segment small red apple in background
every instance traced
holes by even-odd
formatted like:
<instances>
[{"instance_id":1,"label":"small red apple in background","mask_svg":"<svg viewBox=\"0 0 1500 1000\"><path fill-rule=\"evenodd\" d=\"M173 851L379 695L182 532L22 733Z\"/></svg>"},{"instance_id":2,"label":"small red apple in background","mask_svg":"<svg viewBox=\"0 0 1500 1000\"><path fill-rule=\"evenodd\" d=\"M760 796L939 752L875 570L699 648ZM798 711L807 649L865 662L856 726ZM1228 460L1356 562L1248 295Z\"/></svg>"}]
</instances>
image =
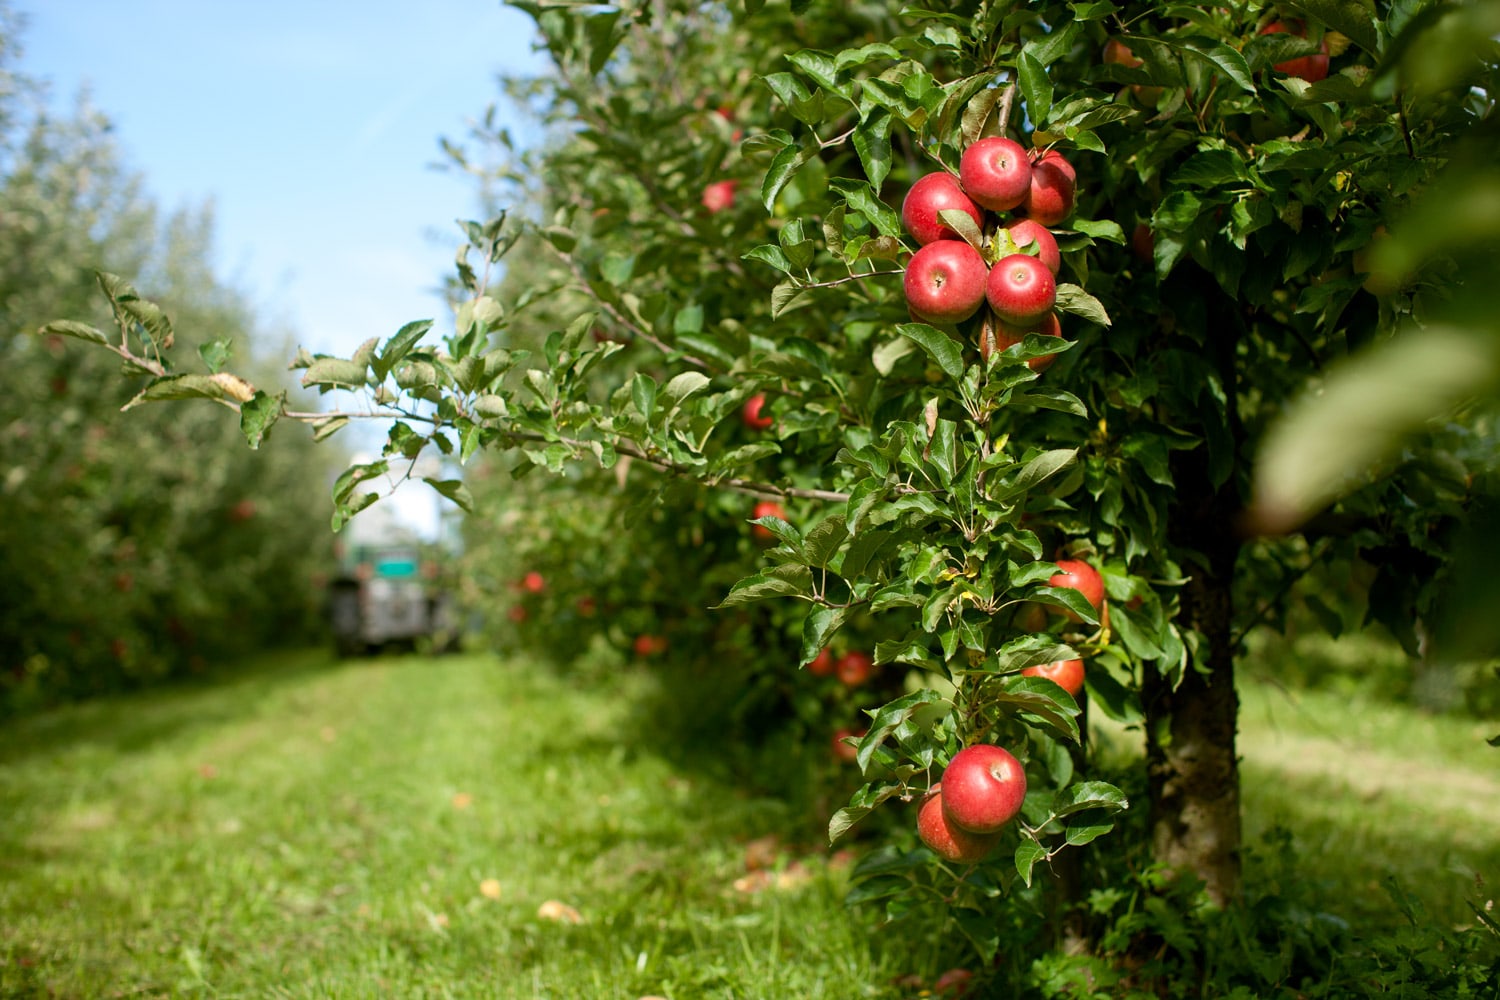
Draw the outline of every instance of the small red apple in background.
<instances>
[{"instance_id":1,"label":"small red apple in background","mask_svg":"<svg viewBox=\"0 0 1500 1000\"><path fill-rule=\"evenodd\" d=\"M1021 205L1026 199L1031 187L1032 166L1023 147L1012 139L991 135L972 144L962 154L960 165L960 182L963 190L977 205L995 211L1008 211Z\"/></svg>"},{"instance_id":2,"label":"small red apple in background","mask_svg":"<svg viewBox=\"0 0 1500 1000\"><path fill-rule=\"evenodd\" d=\"M1025 632L1034 633L1046 630L1048 623L1048 616L1043 606L1034 602L1023 602L1014 615L1012 622L1017 629Z\"/></svg>"},{"instance_id":3,"label":"small red apple in background","mask_svg":"<svg viewBox=\"0 0 1500 1000\"><path fill-rule=\"evenodd\" d=\"M772 501L760 501L755 504L752 510L752 520L764 517L774 517L785 520L785 512L780 504ZM752 537L763 540L774 540L777 536L768 528L760 524L756 524L752 526Z\"/></svg>"},{"instance_id":4,"label":"small red apple in background","mask_svg":"<svg viewBox=\"0 0 1500 1000\"><path fill-rule=\"evenodd\" d=\"M921 801L918 818L918 834L923 843L947 861L966 864L978 863L996 847L1001 834L975 834L956 826L947 815L942 783L933 786Z\"/></svg>"},{"instance_id":5,"label":"small red apple in background","mask_svg":"<svg viewBox=\"0 0 1500 1000\"><path fill-rule=\"evenodd\" d=\"M992 329L992 335L988 340L981 343L981 357L987 361L990 354L997 351L1003 351L1022 341L1027 334L1058 337L1062 337L1060 321L1054 311L1033 329L1014 326L1003 322L997 322ZM1055 362L1057 355L1049 354L1029 359L1027 363L1032 370L1039 373L1045 371Z\"/></svg>"},{"instance_id":6,"label":"small red apple in background","mask_svg":"<svg viewBox=\"0 0 1500 1000\"><path fill-rule=\"evenodd\" d=\"M771 428L775 419L762 413L766 400L765 395L759 393L747 399L742 410L742 418L745 425L750 429L759 431Z\"/></svg>"},{"instance_id":7,"label":"small red apple in background","mask_svg":"<svg viewBox=\"0 0 1500 1000\"><path fill-rule=\"evenodd\" d=\"M942 222L939 212L952 209L963 211L973 219L977 228L983 228L983 217L981 211L959 186L958 180L948 173L940 171L923 176L915 182L903 200L901 217L904 227L919 244L924 246L942 240L961 240L959 234Z\"/></svg>"},{"instance_id":8,"label":"small red apple in background","mask_svg":"<svg viewBox=\"0 0 1500 1000\"><path fill-rule=\"evenodd\" d=\"M1082 692L1084 681L1084 668L1083 661L1079 659L1054 661L1048 664L1029 667L1021 670L1022 676L1038 676L1053 681L1075 698Z\"/></svg>"},{"instance_id":9,"label":"small red apple in background","mask_svg":"<svg viewBox=\"0 0 1500 1000\"><path fill-rule=\"evenodd\" d=\"M1132 234L1131 243L1131 248L1136 257L1143 262L1150 264L1154 262L1154 235L1149 225L1145 221L1137 224Z\"/></svg>"},{"instance_id":10,"label":"small red apple in background","mask_svg":"<svg viewBox=\"0 0 1500 1000\"><path fill-rule=\"evenodd\" d=\"M847 686L853 687L862 685L869 680L874 670L874 660L868 653L852 650L844 653L835 661L834 670L839 680Z\"/></svg>"},{"instance_id":11,"label":"small red apple in background","mask_svg":"<svg viewBox=\"0 0 1500 1000\"><path fill-rule=\"evenodd\" d=\"M1035 220L1030 218L1014 220L1006 225L1009 237L1021 253L1033 253L1045 264L1055 277L1059 271L1061 262L1060 252L1055 238L1049 230Z\"/></svg>"},{"instance_id":12,"label":"small red apple in background","mask_svg":"<svg viewBox=\"0 0 1500 1000\"><path fill-rule=\"evenodd\" d=\"M575 606L578 613L584 617L593 617L597 612L597 602L595 598L588 595L577 598Z\"/></svg>"},{"instance_id":13,"label":"small red apple in background","mask_svg":"<svg viewBox=\"0 0 1500 1000\"><path fill-rule=\"evenodd\" d=\"M114 588L121 593L129 593L133 591L135 583L134 575L128 571L122 571L114 575L113 582Z\"/></svg>"},{"instance_id":14,"label":"small red apple in background","mask_svg":"<svg viewBox=\"0 0 1500 1000\"><path fill-rule=\"evenodd\" d=\"M1071 165L1057 150L1047 150L1033 164L1030 188L1023 206L1026 216L1047 227L1055 226L1071 215L1074 207L1076 188L1076 173Z\"/></svg>"},{"instance_id":15,"label":"small red apple in background","mask_svg":"<svg viewBox=\"0 0 1500 1000\"><path fill-rule=\"evenodd\" d=\"M834 672L834 661L830 650L825 647L816 656L813 660L808 663L806 669L815 676L831 676Z\"/></svg>"},{"instance_id":16,"label":"small red apple in background","mask_svg":"<svg viewBox=\"0 0 1500 1000\"><path fill-rule=\"evenodd\" d=\"M964 968L955 968L946 971L935 980L932 987L932 992L935 996L956 998L966 996L973 980L973 973Z\"/></svg>"},{"instance_id":17,"label":"small red apple in background","mask_svg":"<svg viewBox=\"0 0 1500 1000\"><path fill-rule=\"evenodd\" d=\"M525 622L529 617L529 612L523 605L512 605L507 611L507 616L512 623L520 624Z\"/></svg>"},{"instance_id":18,"label":"small red apple in background","mask_svg":"<svg viewBox=\"0 0 1500 1000\"><path fill-rule=\"evenodd\" d=\"M728 209L733 205L738 182L733 179L712 182L704 188L701 197L701 201L705 209L712 214Z\"/></svg>"},{"instance_id":19,"label":"small red apple in background","mask_svg":"<svg viewBox=\"0 0 1500 1000\"><path fill-rule=\"evenodd\" d=\"M1326 38L1320 42L1321 52L1288 60L1274 65L1276 71L1313 83L1323 80L1328 76L1329 66L1328 44ZM1287 33L1306 38L1306 27L1300 22L1292 22L1273 22L1260 31L1261 35Z\"/></svg>"},{"instance_id":20,"label":"small red apple in background","mask_svg":"<svg viewBox=\"0 0 1500 1000\"><path fill-rule=\"evenodd\" d=\"M950 823L971 833L997 834L1020 812L1027 788L1025 772L1019 761L1006 749L990 744L977 744L960 750L952 759L939 780L943 788L943 811Z\"/></svg>"},{"instance_id":21,"label":"small red apple in background","mask_svg":"<svg viewBox=\"0 0 1500 1000\"><path fill-rule=\"evenodd\" d=\"M857 741L865 736L865 731L859 731L846 727L835 731L832 740L832 750L835 757L842 761L852 763L857 760L857 747L845 741L847 737Z\"/></svg>"},{"instance_id":22,"label":"small red apple in background","mask_svg":"<svg viewBox=\"0 0 1500 1000\"><path fill-rule=\"evenodd\" d=\"M229 511L229 518L232 522L241 523L253 519L257 512L257 503L252 499L244 499L234 504Z\"/></svg>"},{"instance_id":23,"label":"small red apple in background","mask_svg":"<svg viewBox=\"0 0 1500 1000\"><path fill-rule=\"evenodd\" d=\"M1003 322L1020 327L1033 327L1043 322L1051 312L1056 302L1057 289L1054 275L1040 259L1024 254L1012 254L999 260L990 271L986 285L986 296L992 309Z\"/></svg>"},{"instance_id":24,"label":"small red apple in background","mask_svg":"<svg viewBox=\"0 0 1500 1000\"><path fill-rule=\"evenodd\" d=\"M969 318L978 310L985 300L987 279L990 273L981 254L966 242L955 240L940 240L921 247L912 257L907 265L903 281L905 295L912 317L931 323L957 323Z\"/></svg>"},{"instance_id":25,"label":"small red apple in background","mask_svg":"<svg viewBox=\"0 0 1500 1000\"><path fill-rule=\"evenodd\" d=\"M539 572L533 571L529 571L523 577L521 581L521 587L524 591L534 594L540 593L545 590L545 578Z\"/></svg>"},{"instance_id":26,"label":"small red apple in background","mask_svg":"<svg viewBox=\"0 0 1500 1000\"><path fill-rule=\"evenodd\" d=\"M1055 588L1069 588L1077 590L1097 609L1102 608L1105 596L1102 578L1096 569L1089 564L1080 560L1063 559L1056 562L1059 572L1049 578L1048 585ZM1068 619L1075 621L1081 620L1074 614L1068 611Z\"/></svg>"},{"instance_id":27,"label":"small red apple in background","mask_svg":"<svg viewBox=\"0 0 1500 1000\"><path fill-rule=\"evenodd\" d=\"M1124 66L1128 68L1137 68L1143 65L1143 60L1136 56L1123 41L1112 37L1106 44L1103 53L1103 61ZM1133 83L1130 87L1132 92L1143 105L1154 108L1159 102L1164 88Z\"/></svg>"},{"instance_id":28,"label":"small red apple in background","mask_svg":"<svg viewBox=\"0 0 1500 1000\"><path fill-rule=\"evenodd\" d=\"M665 637L646 633L636 636L633 642L633 650L638 657L650 657L666 651L668 644Z\"/></svg>"}]
</instances>

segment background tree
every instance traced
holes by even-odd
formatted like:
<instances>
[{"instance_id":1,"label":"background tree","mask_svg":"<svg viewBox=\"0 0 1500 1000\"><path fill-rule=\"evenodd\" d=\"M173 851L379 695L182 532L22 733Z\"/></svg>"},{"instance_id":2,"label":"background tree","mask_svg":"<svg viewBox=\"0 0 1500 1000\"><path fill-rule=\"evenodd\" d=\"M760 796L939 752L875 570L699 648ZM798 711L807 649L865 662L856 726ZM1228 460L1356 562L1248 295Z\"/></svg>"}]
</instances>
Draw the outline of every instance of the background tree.
<instances>
[{"instance_id":1,"label":"background tree","mask_svg":"<svg viewBox=\"0 0 1500 1000\"><path fill-rule=\"evenodd\" d=\"M124 422L110 416L132 395L121 386L118 361L60 336L34 337L38 325L60 313L105 319L91 266L111 265L136 275L185 326L180 349L199 350L206 363L222 364L232 354L271 384L278 377L249 353L259 331L247 304L210 271L211 214L187 210L162 219L120 161L104 117L81 100L73 114L58 118L46 111L42 86L17 69L19 27L11 14L0 9L0 227L6 238L0 245L0 435L6 462L0 486L0 668L4 674L0 712L61 697L115 690L172 675L206 670L220 658L310 633L319 618L313 573L326 567L332 544L319 511L337 454L317 453L305 439L265 453L233 446L237 430L211 411L149 409Z\"/></svg>"}]
</instances>

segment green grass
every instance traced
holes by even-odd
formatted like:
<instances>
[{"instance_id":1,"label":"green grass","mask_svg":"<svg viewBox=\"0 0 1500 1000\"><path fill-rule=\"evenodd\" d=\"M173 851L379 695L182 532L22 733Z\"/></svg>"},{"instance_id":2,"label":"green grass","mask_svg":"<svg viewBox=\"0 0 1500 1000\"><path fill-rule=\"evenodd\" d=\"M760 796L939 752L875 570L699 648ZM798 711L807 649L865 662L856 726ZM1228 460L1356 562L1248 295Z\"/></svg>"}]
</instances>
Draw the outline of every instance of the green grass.
<instances>
[{"instance_id":1,"label":"green grass","mask_svg":"<svg viewBox=\"0 0 1500 1000\"><path fill-rule=\"evenodd\" d=\"M1500 750L1485 743L1500 730L1500 724L1461 716L1424 714L1402 706L1325 691L1287 691L1267 683L1241 683L1240 739L1246 834L1253 844L1277 825L1289 831L1305 877L1323 883L1331 900L1358 920L1396 919L1381 883L1393 876L1427 905L1434 918L1452 924L1473 922L1466 901L1500 899Z\"/></svg>"},{"instance_id":2,"label":"green grass","mask_svg":"<svg viewBox=\"0 0 1500 1000\"><path fill-rule=\"evenodd\" d=\"M638 672L564 677L487 656L405 657L338 663L311 652L257 665L226 680L76 706L11 723L0 736L0 997L668 997L673 998L896 997L890 982L907 971L932 976L955 958L935 941L902 941L882 951L865 920L842 907L843 879L816 844L806 848L813 879L793 891L739 892L748 839L816 828L822 819L722 781L711 761L676 760L631 740L651 725L635 716L650 680ZM1265 682L1245 682L1241 734L1247 835L1263 856L1283 843L1268 830L1291 829L1300 879L1319 886L1331 909L1376 927L1397 918L1379 883L1394 873L1446 923L1462 921L1479 876L1500 878L1500 751L1483 744L1496 727L1317 691L1288 694ZM537 909L551 899L577 908L582 924L542 920ZM1251 854L1250 881L1275 869Z\"/></svg>"},{"instance_id":3,"label":"green grass","mask_svg":"<svg viewBox=\"0 0 1500 1000\"><path fill-rule=\"evenodd\" d=\"M234 682L80 706L14 724L0 742L0 996L429 997L843 997L878 994L896 973L873 957L866 934L842 907L840 877L815 858L811 883L796 891L739 892L746 838L794 825L779 802L743 794L618 743L635 677L602 691L569 687L552 675L483 657L393 658L334 666L305 655ZM585 922L575 925L540 919L537 909L550 899L576 907ZM480 890L491 878L500 884L498 900Z\"/></svg>"}]
</instances>

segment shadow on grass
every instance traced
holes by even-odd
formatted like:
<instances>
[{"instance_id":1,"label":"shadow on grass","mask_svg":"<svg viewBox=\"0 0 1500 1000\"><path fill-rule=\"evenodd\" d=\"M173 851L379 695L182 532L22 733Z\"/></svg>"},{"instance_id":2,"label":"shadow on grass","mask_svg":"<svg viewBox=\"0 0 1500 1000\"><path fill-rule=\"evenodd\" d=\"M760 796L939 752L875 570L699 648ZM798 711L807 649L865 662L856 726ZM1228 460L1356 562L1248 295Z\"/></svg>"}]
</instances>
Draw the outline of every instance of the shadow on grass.
<instances>
[{"instance_id":1,"label":"shadow on grass","mask_svg":"<svg viewBox=\"0 0 1500 1000\"><path fill-rule=\"evenodd\" d=\"M367 660L337 660L331 652L317 649L295 649L265 653L195 678L175 680L151 689L64 705L8 720L0 734L0 765L15 765L34 757L44 757L84 743L108 752L125 755L146 751L159 742L199 730L209 729L243 714L242 705L278 687L341 670L359 669ZM221 698L226 692L238 695L233 699Z\"/></svg>"}]
</instances>

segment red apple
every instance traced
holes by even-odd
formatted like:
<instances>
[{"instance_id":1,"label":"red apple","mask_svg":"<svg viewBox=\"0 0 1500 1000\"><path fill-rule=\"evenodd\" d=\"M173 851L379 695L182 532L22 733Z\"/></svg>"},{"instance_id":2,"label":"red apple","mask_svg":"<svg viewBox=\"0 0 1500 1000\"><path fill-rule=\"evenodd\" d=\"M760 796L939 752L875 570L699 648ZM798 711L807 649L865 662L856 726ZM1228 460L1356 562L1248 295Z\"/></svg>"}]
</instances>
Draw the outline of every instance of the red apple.
<instances>
[{"instance_id":1,"label":"red apple","mask_svg":"<svg viewBox=\"0 0 1500 1000\"><path fill-rule=\"evenodd\" d=\"M1097 609L1102 608L1104 601L1104 586L1102 578L1096 569L1089 564L1080 560L1063 559L1056 562L1059 572L1049 578L1048 585L1055 588L1071 588L1077 590ZM1074 614L1068 611L1067 616L1072 622L1081 620Z\"/></svg>"},{"instance_id":2,"label":"red apple","mask_svg":"<svg viewBox=\"0 0 1500 1000\"><path fill-rule=\"evenodd\" d=\"M966 996L972 983L973 974L970 970L963 968L954 968L943 973L933 982L932 992L935 996L956 998Z\"/></svg>"},{"instance_id":3,"label":"red apple","mask_svg":"<svg viewBox=\"0 0 1500 1000\"><path fill-rule=\"evenodd\" d=\"M594 617L597 612L597 602L595 598L588 595L577 598L575 607L579 615L586 617Z\"/></svg>"},{"instance_id":4,"label":"red apple","mask_svg":"<svg viewBox=\"0 0 1500 1000\"><path fill-rule=\"evenodd\" d=\"M1049 269L1055 277L1060 269L1061 260L1060 253L1055 237L1047 228L1030 218L1014 220L1006 225L1009 237L1021 253L1034 253Z\"/></svg>"},{"instance_id":5,"label":"red apple","mask_svg":"<svg viewBox=\"0 0 1500 1000\"><path fill-rule=\"evenodd\" d=\"M1032 168L1024 148L1013 140L998 135L978 140L967 148L962 155L960 165L960 182L965 193L978 205L997 212L1008 211L1021 205L1026 199L1032 183Z\"/></svg>"},{"instance_id":6,"label":"red apple","mask_svg":"<svg viewBox=\"0 0 1500 1000\"><path fill-rule=\"evenodd\" d=\"M1106 44L1103 53L1103 62L1117 64L1130 68L1137 68L1143 65L1143 60L1136 56L1123 41L1112 37ZM1164 88L1133 83L1130 87L1133 94L1146 106L1155 107L1159 101Z\"/></svg>"},{"instance_id":7,"label":"red apple","mask_svg":"<svg viewBox=\"0 0 1500 1000\"><path fill-rule=\"evenodd\" d=\"M847 686L853 687L862 685L870 679L874 669L874 659L867 653L860 651L847 651L836 660L834 668L838 679Z\"/></svg>"},{"instance_id":8,"label":"red apple","mask_svg":"<svg viewBox=\"0 0 1500 1000\"><path fill-rule=\"evenodd\" d=\"M1026 216L1047 227L1056 225L1072 214L1075 199L1076 175L1071 165L1057 150L1048 150L1033 163L1030 187L1023 206Z\"/></svg>"},{"instance_id":9,"label":"red apple","mask_svg":"<svg viewBox=\"0 0 1500 1000\"><path fill-rule=\"evenodd\" d=\"M647 633L636 636L633 642L633 649L636 655L642 657L649 657L664 652L668 647L667 638Z\"/></svg>"},{"instance_id":10,"label":"red apple","mask_svg":"<svg viewBox=\"0 0 1500 1000\"><path fill-rule=\"evenodd\" d=\"M1015 326L1029 328L1042 323L1051 312L1056 302L1056 282L1052 273L1040 259L1024 254L1013 254L999 260L990 271L986 285L986 296L990 305L1002 322Z\"/></svg>"},{"instance_id":11,"label":"red apple","mask_svg":"<svg viewBox=\"0 0 1500 1000\"><path fill-rule=\"evenodd\" d=\"M785 520L785 512L781 504L771 501L760 501L755 504L752 510L752 520L764 517L774 517ZM758 539L768 541L776 539L776 535L768 528L762 525L756 524L752 526L752 536Z\"/></svg>"},{"instance_id":12,"label":"red apple","mask_svg":"<svg viewBox=\"0 0 1500 1000\"><path fill-rule=\"evenodd\" d=\"M808 663L806 669L815 676L831 676L834 672L834 661L830 650L825 647L816 656L813 660Z\"/></svg>"},{"instance_id":13,"label":"red apple","mask_svg":"<svg viewBox=\"0 0 1500 1000\"><path fill-rule=\"evenodd\" d=\"M1116 38L1112 38L1107 41L1103 51L1103 62L1122 65L1128 68L1137 68L1143 64L1141 59L1135 56L1124 42Z\"/></svg>"},{"instance_id":14,"label":"red apple","mask_svg":"<svg viewBox=\"0 0 1500 1000\"><path fill-rule=\"evenodd\" d=\"M742 418L745 425L750 429L759 431L771 428L775 419L762 413L766 400L764 394L756 394L748 399L745 403L742 410Z\"/></svg>"},{"instance_id":15,"label":"red apple","mask_svg":"<svg viewBox=\"0 0 1500 1000\"><path fill-rule=\"evenodd\" d=\"M1024 768L1008 750L991 744L977 744L960 750L952 759L939 780L943 788L943 812L951 824L971 833L985 835L999 833L1020 811L1026 794L1027 784Z\"/></svg>"},{"instance_id":16,"label":"red apple","mask_svg":"<svg viewBox=\"0 0 1500 1000\"><path fill-rule=\"evenodd\" d=\"M1137 224L1132 234L1131 243L1132 251L1138 259L1145 263L1150 264L1154 263L1154 235L1149 225L1145 221Z\"/></svg>"},{"instance_id":17,"label":"red apple","mask_svg":"<svg viewBox=\"0 0 1500 1000\"><path fill-rule=\"evenodd\" d=\"M523 623L529 618L529 612L523 605L512 605L507 611L508 618L513 622L519 624Z\"/></svg>"},{"instance_id":18,"label":"red apple","mask_svg":"<svg viewBox=\"0 0 1500 1000\"><path fill-rule=\"evenodd\" d=\"M1328 76L1329 64L1328 44L1326 38L1320 42L1321 52L1284 61L1273 66L1276 71L1313 83L1323 80ZM1290 33L1299 37L1306 37L1306 27L1300 22L1273 22L1261 30L1260 34Z\"/></svg>"},{"instance_id":19,"label":"red apple","mask_svg":"<svg viewBox=\"0 0 1500 1000\"><path fill-rule=\"evenodd\" d=\"M971 216L977 228L983 228L983 219L981 211L959 186L958 180L948 173L940 171L925 175L916 182L907 193L902 206L902 222L906 229L921 246L943 240L962 240L957 232L942 222L938 212L953 209L960 210Z\"/></svg>"},{"instance_id":20,"label":"red apple","mask_svg":"<svg viewBox=\"0 0 1500 1000\"><path fill-rule=\"evenodd\" d=\"M733 205L738 182L733 179L712 182L704 188L701 197L701 201L705 209L712 214L728 209Z\"/></svg>"},{"instance_id":21,"label":"red apple","mask_svg":"<svg viewBox=\"0 0 1500 1000\"><path fill-rule=\"evenodd\" d=\"M965 864L977 863L993 850L1000 840L1000 834L981 835L967 831L955 825L947 815L941 781L932 787L922 800L918 817L918 834L923 843L947 861Z\"/></svg>"},{"instance_id":22,"label":"red apple","mask_svg":"<svg viewBox=\"0 0 1500 1000\"><path fill-rule=\"evenodd\" d=\"M981 344L981 355L986 362L990 354L996 351L1003 351L1022 341L1027 334L1035 334L1058 337L1062 337L1060 321L1055 312L1051 312L1034 328L1024 328L1001 322L995 324L992 331L992 338L989 342ZM1045 371L1055 362L1057 355L1049 354L1029 359L1027 363L1032 370L1039 373Z\"/></svg>"},{"instance_id":23,"label":"red apple","mask_svg":"<svg viewBox=\"0 0 1500 1000\"><path fill-rule=\"evenodd\" d=\"M835 731L832 740L832 748L834 756L841 761L853 763L857 760L857 746L846 741L847 737L857 741L865 735L865 731L859 731L845 727Z\"/></svg>"},{"instance_id":24,"label":"red apple","mask_svg":"<svg viewBox=\"0 0 1500 1000\"><path fill-rule=\"evenodd\" d=\"M531 571L525 574L521 582L521 586L524 591L534 594L541 593L545 588L545 578L539 572Z\"/></svg>"},{"instance_id":25,"label":"red apple","mask_svg":"<svg viewBox=\"0 0 1500 1000\"><path fill-rule=\"evenodd\" d=\"M989 271L980 253L967 243L955 240L940 240L921 247L912 257L907 266L903 282L906 299L913 318L932 323L957 323L971 317L984 302Z\"/></svg>"},{"instance_id":26,"label":"red apple","mask_svg":"<svg viewBox=\"0 0 1500 1000\"><path fill-rule=\"evenodd\" d=\"M1082 692L1084 681L1084 666L1081 659L1055 661L1048 664L1029 667L1022 670L1022 675L1042 677L1053 681L1075 698Z\"/></svg>"},{"instance_id":27,"label":"red apple","mask_svg":"<svg viewBox=\"0 0 1500 1000\"><path fill-rule=\"evenodd\" d=\"M257 505L254 499L244 499L234 503L229 512L229 519L234 522L243 522L253 519L257 512Z\"/></svg>"}]
</instances>

